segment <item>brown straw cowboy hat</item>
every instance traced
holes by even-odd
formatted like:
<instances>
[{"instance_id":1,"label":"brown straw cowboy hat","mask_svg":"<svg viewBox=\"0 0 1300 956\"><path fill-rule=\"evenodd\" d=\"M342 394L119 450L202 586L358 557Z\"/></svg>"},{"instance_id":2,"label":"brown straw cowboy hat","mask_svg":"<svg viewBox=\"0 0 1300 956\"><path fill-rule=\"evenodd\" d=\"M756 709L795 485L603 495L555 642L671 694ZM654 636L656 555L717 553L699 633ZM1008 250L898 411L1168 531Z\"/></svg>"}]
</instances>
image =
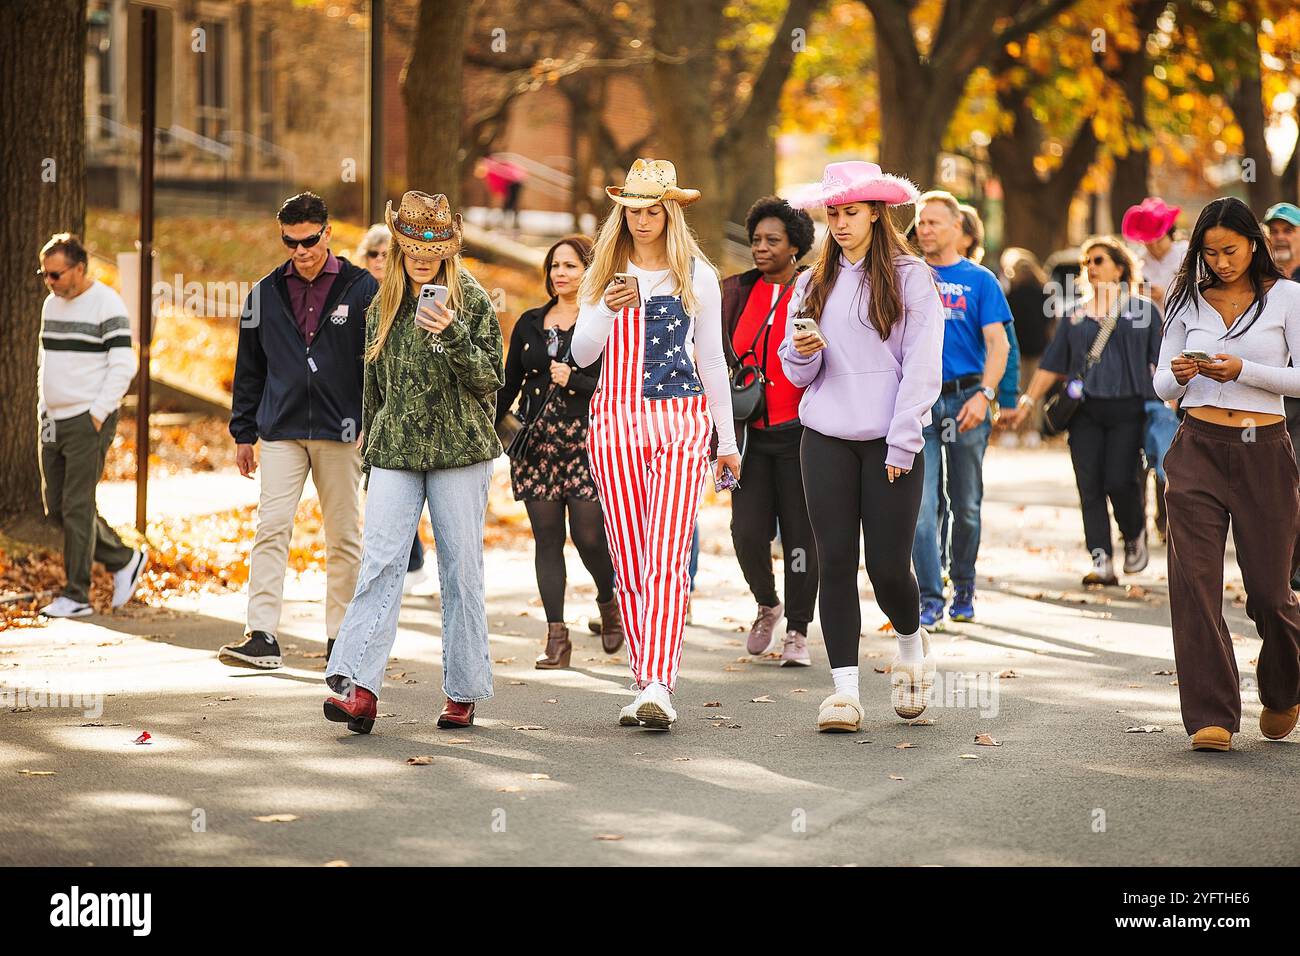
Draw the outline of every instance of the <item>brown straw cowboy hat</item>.
<instances>
[{"instance_id":1,"label":"brown straw cowboy hat","mask_svg":"<svg viewBox=\"0 0 1300 956\"><path fill-rule=\"evenodd\" d=\"M699 190L678 188L675 166L669 161L637 158L625 177L625 183L622 187L606 186L606 194L617 203L632 208L646 208L665 199L675 200L683 207L700 199Z\"/></svg>"},{"instance_id":2,"label":"brown straw cowboy hat","mask_svg":"<svg viewBox=\"0 0 1300 956\"><path fill-rule=\"evenodd\" d=\"M442 194L431 195L420 191L408 191L403 196L395 214L391 200L386 204L385 217L389 230L405 255L419 259L447 259L460 253L463 243L462 216L458 213L453 216L447 197Z\"/></svg>"}]
</instances>

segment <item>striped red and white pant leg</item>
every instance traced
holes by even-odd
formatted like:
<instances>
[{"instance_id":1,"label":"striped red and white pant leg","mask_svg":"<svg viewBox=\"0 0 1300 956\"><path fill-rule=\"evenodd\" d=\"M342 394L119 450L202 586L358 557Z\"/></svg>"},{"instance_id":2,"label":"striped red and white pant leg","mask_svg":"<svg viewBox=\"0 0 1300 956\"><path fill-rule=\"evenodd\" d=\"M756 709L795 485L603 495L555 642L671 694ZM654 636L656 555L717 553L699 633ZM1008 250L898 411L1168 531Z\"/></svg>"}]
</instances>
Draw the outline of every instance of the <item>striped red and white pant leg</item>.
<instances>
[{"instance_id":1,"label":"striped red and white pant leg","mask_svg":"<svg viewBox=\"0 0 1300 956\"><path fill-rule=\"evenodd\" d=\"M599 388L591 404L588 451L601 504L610 552L616 574L617 596L631 671L636 675L644 642L642 584L646 534L646 462L642 434L640 389L642 352L641 319L639 310L624 310L615 322L607 343Z\"/></svg>"},{"instance_id":2,"label":"striped red and white pant leg","mask_svg":"<svg viewBox=\"0 0 1300 956\"><path fill-rule=\"evenodd\" d=\"M642 595L645 617L644 644L635 675L642 686L654 680L674 690L681 659L686 613L690 595L689 554L703 482L707 471L707 453L713 425L703 395L686 398L646 401L644 413L649 439L647 481L646 527L653 530L645 555Z\"/></svg>"}]
</instances>

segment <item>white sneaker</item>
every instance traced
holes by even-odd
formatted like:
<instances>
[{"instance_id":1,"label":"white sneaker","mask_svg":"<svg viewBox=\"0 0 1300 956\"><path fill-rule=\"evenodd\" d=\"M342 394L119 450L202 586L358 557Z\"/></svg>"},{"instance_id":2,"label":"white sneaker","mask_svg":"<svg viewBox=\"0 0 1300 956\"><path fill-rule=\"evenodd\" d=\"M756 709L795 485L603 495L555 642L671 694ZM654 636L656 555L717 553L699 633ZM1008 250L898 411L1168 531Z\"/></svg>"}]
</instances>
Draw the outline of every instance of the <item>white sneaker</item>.
<instances>
[{"instance_id":1,"label":"white sneaker","mask_svg":"<svg viewBox=\"0 0 1300 956\"><path fill-rule=\"evenodd\" d=\"M637 701L632 702L620 710L619 721L619 726L640 726L641 722L637 716Z\"/></svg>"},{"instance_id":2,"label":"white sneaker","mask_svg":"<svg viewBox=\"0 0 1300 956\"><path fill-rule=\"evenodd\" d=\"M655 729L668 730L678 717L671 704L670 695L666 687L658 683L651 683L639 694L634 704L636 717L643 725Z\"/></svg>"},{"instance_id":3,"label":"white sneaker","mask_svg":"<svg viewBox=\"0 0 1300 956\"><path fill-rule=\"evenodd\" d=\"M55 618L72 618L89 616L94 613L93 608L87 603L78 602L65 596L59 596L53 602L41 609L40 613L46 617Z\"/></svg>"},{"instance_id":4,"label":"white sneaker","mask_svg":"<svg viewBox=\"0 0 1300 956\"><path fill-rule=\"evenodd\" d=\"M111 605L115 610L129 602L134 595L141 575L147 563L147 559L144 548L136 551L131 561L123 568L113 573L114 585L114 592Z\"/></svg>"},{"instance_id":5,"label":"white sneaker","mask_svg":"<svg viewBox=\"0 0 1300 956\"><path fill-rule=\"evenodd\" d=\"M406 572L402 591L404 595L409 595L428 581L427 565L414 571Z\"/></svg>"}]
</instances>

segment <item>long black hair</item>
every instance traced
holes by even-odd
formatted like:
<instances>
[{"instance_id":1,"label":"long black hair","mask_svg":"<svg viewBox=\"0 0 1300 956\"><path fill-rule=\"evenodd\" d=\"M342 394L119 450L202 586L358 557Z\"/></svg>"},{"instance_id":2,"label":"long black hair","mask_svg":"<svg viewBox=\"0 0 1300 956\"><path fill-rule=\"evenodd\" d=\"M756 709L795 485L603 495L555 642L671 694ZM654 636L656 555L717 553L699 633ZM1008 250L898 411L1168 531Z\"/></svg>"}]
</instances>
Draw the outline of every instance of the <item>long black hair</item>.
<instances>
[{"instance_id":1,"label":"long black hair","mask_svg":"<svg viewBox=\"0 0 1300 956\"><path fill-rule=\"evenodd\" d=\"M1196 309L1200 308L1194 294L1221 284L1217 275L1204 264L1203 253L1206 232L1211 228L1222 227L1241 235L1253 245L1253 253L1247 272L1255 295L1255 306L1247 321L1234 323L1241 327L1226 338L1232 339L1245 334L1264 309L1266 297L1265 281L1285 278L1273 260L1268 242L1255 216L1244 202L1234 197L1220 197L1207 204L1199 215L1188 242L1188 249L1176 276L1171 283L1166 302L1166 329L1171 316L1189 303Z\"/></svg>"}]
</instances>

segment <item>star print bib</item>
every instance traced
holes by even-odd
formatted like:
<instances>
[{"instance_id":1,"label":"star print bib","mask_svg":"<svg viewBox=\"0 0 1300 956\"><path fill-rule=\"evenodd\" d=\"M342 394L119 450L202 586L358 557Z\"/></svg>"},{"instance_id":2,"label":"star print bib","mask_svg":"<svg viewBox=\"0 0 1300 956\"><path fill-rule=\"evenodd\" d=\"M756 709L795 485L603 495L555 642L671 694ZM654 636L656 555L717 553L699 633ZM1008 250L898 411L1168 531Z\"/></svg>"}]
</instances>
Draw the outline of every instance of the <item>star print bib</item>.
<instances>
[{"instance_id":1,"label":"star print bib","mask_svg":"<svg viewBox=\"0 0 1300 956\"><path fill-rule=\"evenodd\" d=\"M667 295L653 296L645 302L643 310L643 329L642 396L646 399L662 399L702 394L703 389L688 349L689 320L678 297Z\"/></svg>"}]
</instances>

